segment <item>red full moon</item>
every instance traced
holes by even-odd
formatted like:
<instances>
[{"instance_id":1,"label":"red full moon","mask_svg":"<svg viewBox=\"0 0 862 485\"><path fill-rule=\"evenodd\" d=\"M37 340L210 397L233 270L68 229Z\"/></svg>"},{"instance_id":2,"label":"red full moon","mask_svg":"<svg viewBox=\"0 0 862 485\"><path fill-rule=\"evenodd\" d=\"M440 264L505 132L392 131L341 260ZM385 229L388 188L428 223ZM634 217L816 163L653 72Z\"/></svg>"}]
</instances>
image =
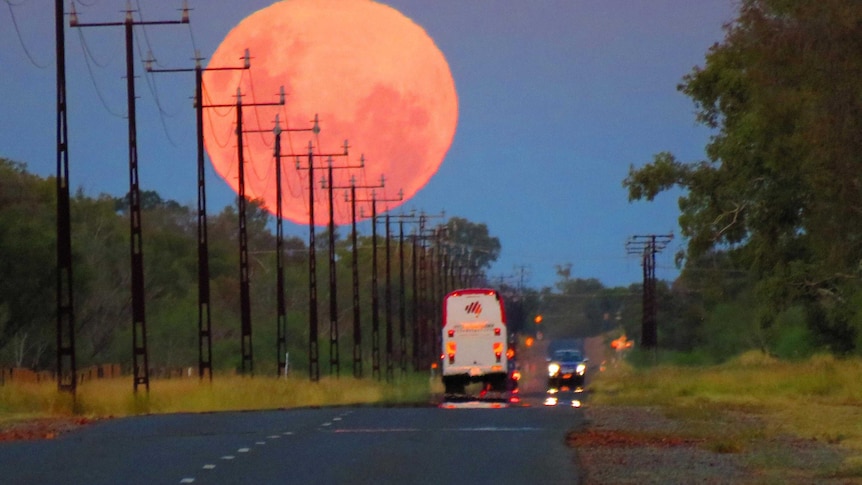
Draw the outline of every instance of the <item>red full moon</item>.
<instances>
[{"instance_id":1,"label":"red full moon","mask_svg":"<svg viewBox=\"0 0 862 485\"><path fill-rule=\"evenodd\" d=\"M239 189L236 109L230 107L241 94L245 193L248 199L261 199L266 209L275 214L277 195L273 128L278 114L281 133L282 172L282 213L286 219L306 225L309 221L308 146L314 146L314 172L315 225L329 223L328 191L321 187L320 177L327 175L327 154L342 153L345 139L349 145L349 155L332 157L334 197L334 218L336 225L351 222L350 203L345 201L347 189L355 179L357 208L362 207L365 218L370 217L370 198L376 198L379 213L409 200L436 173L451 144L457 123L458 103L453 79L445 58L425 30L393 8L368 0L281 0L250 15L232 29L214 53L204 73L204 135L206 149L217 172L235 191ZM254 104L276 103L282 85L286 94L284 106L258 106ZM314 117L319 116L320 132L298 131L311 129ZM246 48L250 54L250 69L241 69ZM379 185L383 175L386 187L374 189L364 188ZM339 168L359 165L364 154L364 168ZM295 155L299 156L302 169L297 169ZM400 189L404 199L395 202Z\"/></svg>"}]
</instances>

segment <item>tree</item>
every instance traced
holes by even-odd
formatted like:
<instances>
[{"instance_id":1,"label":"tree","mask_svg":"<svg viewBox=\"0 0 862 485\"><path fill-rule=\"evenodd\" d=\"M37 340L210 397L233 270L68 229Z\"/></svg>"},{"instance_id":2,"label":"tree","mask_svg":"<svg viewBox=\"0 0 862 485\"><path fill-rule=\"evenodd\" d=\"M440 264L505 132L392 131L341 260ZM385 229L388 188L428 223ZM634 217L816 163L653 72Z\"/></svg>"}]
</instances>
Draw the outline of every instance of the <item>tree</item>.
<instances>
[{"instance_id":1,"label":"tree","mask_svg":"<svg viewBox=\"0 0 862 485\"><path fill-rule=\"evenodd\" d=\"M46 335L55 324L54 307L45 303L55 301L55 273L51 262L56 260L55 248L53 182L27 173L23 164L0 158L0 276L0 351L14 342L17 347L18 361L24 362L24 354L32 350L39 350L35 363L27 359L27 365L36 365L46 355L44 341L37 338Z\"/></svg>"},{"instance_id":2,"label":"tree","mask_svg":"<svg viewBox=\"0 0 862 485\"><path fill-rule=\"evenodd\" d=\"M452 263L467 268L478 271L489 268L492 263L499 257L501 246L498 238L490 236L487 225L483 223L474 223L463 218L453 217L445 224L448 244L451 249Z\"/></svg>"},{"instance_id":3,"label":"tree","mask_svg":"<svg viewBox=\"0 0 862 485\"><path fill-rule=\"evenodd\" d=\"M72 222L74 278L76 305L76 342L79 364L84 365L108 359L117 335L130 325L129 290L131 277L129 268L128 223L117 214L116 199L103 195L95 199L85 196L80 190L72 200Z\"/></svg>"},{"instance_id":4,"label":"tree","mask_svg":"<svg viewBox=\"0 0 862 485\"><path fill-rule=\"evenodd\" d=\"M714 249L726 250L738 268L752 269L757 291L768 304L760 323L768 327L777 312L795 305L806 306L810 324L832 350L846 351L855 331L852 327L856 311L845 305L860 288L860 263L862 256L862 175L858 169L862 143L862 84L857 82L862 69L862 38L857 34L862 20L862 3L839 0L742 0L737 20L726 26L725 40L709 49L704 67L698 67L684 77L679 89L695 101L698 122L717 130L707 147L708 160L685 164L666 151L655 156L653 162L639 169L631 168L623 184L629 190L629 200L652 199L659 193L677 185L687 191L679 200L681 233L689 240L685 256L692 261Z\"/></svg>"}]
</instances>

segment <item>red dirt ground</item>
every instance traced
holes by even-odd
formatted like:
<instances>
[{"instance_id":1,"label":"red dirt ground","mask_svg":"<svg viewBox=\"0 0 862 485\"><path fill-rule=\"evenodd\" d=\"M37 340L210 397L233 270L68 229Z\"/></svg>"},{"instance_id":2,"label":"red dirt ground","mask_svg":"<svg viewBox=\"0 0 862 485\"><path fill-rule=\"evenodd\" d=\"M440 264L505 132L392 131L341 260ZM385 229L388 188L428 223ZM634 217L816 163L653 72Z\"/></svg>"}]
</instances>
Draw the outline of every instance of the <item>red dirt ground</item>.
<instances>
[{"instance_id":1,"label":"red dirt ground","mask_svg":"<svg viewBox=\"0 0 862 485\"><path fill-rule=\"evenodd\" d=\"M93 421L85 417L71 417L69 418L43 418L13 423L0 427L0 442L26 440L53 439L64 433L72 431Z\"/></svg>"}]
</instances>

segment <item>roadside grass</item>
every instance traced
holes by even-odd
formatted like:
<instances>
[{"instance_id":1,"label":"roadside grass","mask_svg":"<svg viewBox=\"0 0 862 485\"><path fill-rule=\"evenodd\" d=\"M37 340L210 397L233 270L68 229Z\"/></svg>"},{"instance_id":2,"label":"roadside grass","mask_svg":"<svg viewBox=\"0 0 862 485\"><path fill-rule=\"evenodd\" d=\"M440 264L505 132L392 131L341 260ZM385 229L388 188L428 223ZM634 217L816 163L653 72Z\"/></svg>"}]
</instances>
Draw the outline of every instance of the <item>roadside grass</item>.
<instances>
[{"instance_id":1,"label":"roadside grass","mask_svg":"<svg viewBox=\"0 0 862 485\"><path fill-rule=\"evenodd\" d=\"M811 441L839 445L846 455L843 461L837 465L828 460L818 464L821 476L862 479L862 358L841 359L828 355L816 355L804 361L792 362L778 360L758 352L748 352L724 364L704 367L658 365L651 367L635 368L623 362L608 367L607 371L595 376L591 386L591 403L595 405L626 405L659 407L667 417L684 422L686 435L704 439L706 449L720 453L739 453L755 449L755 443L764 443L775 437L788 435ZM774 449L751 458L762 466L775 467L785 463L789 455Z\"/></svg>"},{"instance_id":2,"label":"roadside grass","mask_svg":"<svg viewBox=\"0 0 862 485\"><path fill-rule=\"evenodd\" d=\"M409 374L403 377L399 376L390 383L369 379L323 377L316 384L306 379L266 377L214 376L214 380L182 379L151 380L149 394L142 387L134 394L131 378L127 377L92 381L79 385L74 399L67 393L57 391L56 383L14 383L0 386L0 425L36 418L80 416L91 418L116 417L146 414L274 409L344 405L419 404L430 402L433 384L426 374Z\"/></svg>"}]
</instances>

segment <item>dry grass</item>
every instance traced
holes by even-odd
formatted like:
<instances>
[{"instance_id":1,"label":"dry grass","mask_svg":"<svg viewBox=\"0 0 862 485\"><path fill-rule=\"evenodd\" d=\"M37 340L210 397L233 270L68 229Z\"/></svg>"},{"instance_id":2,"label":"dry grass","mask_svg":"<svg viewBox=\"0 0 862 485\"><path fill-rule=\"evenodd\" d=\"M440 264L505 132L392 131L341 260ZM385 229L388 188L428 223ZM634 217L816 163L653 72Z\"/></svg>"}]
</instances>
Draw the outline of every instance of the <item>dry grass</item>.
<instances>
[{"instance_id":1,"label":"dry grass","mask_svg":"<svg viewBox=\"0 0 862 485\"><path fill-rule=\"evenodd\" d=\"M703 368L670 366L658 366L646 369L635 369L623 363L611 367L593 382L591 401L596 405L620 405L657 406L670 418L685 422L688 435L709 438L707 446L719 453L736 453L744 451L755 441L761 442L775 437L790 435L806 440L838 445L847 452L847 457L837 470L823 470L830 476L862 478L862 383L859 378L862 373L862 359L838 359L829 355L813 357L803 362L780 361L753 351L723 365Z\"/></svg>"},{"instance_id":2,"label":"dry grass","mask_svg":"<svg viewBox=\"0 0 862 485\"><path fill-rule=\"evenodd\" d=\"M94 418L164 413L270 409L357 404L426 403L430 400L432 386L427 375L408 375L390 384L369 379L358 380L351 377L337 379L326 376L316 383L301 379L279 379L272 377L215 376L212 382L193 379L152 380L149 394L141 388L134 394L131 378L108 379L91 381L79 386L74 400L68 393L60 393L54 383L0 385L0 423L44 417L83 416Z\"/></svg>"}]
</instances>

